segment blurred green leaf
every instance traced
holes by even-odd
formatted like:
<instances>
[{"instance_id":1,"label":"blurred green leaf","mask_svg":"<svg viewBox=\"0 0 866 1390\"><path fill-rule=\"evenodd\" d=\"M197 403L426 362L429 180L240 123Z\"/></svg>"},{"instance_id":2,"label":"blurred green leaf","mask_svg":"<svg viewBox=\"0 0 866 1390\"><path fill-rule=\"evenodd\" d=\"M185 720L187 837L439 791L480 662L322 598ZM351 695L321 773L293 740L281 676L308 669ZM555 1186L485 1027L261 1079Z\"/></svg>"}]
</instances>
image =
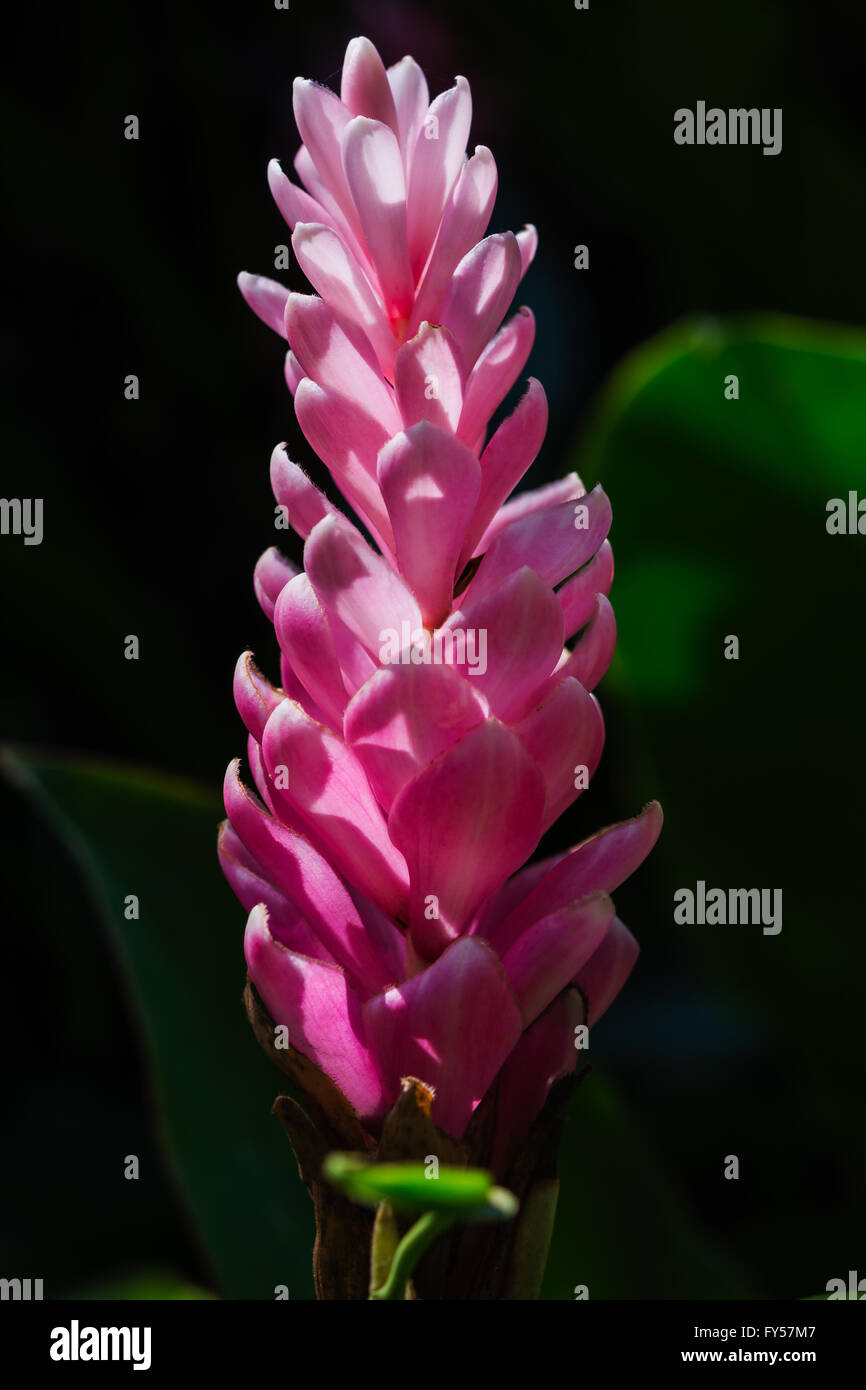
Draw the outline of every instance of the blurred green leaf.
<instances>
[{"instance_id":1,"label":"blurred green leaf","mask_svg":"<svg viewBox=\"0 0 866 1390\"><path fill-rule=\"evenodd\" d=\"M14 751L4 754L5 769L41 809L81 866L127 974L151 1068L154 1099L167 1153L222 1293L229 1298L272 1299L276 1285L288 1286L291 1298L312 1298L311 1254L314 1228L311 1204L285 1136L269 1111L281 1083L263 1058L247 1024L241 1000L245 974L242 946L242 915L219 871L215 849L220 803L193 784L142 770ZM140 899L140 920L126 920L123 902L132 893Z\"/></svg>"},{"instance_id":2,"label":"blurred green leaf","mask_svg":"<svg viewBox=\"0 0 866 1390\"><path fill-rule=\"evenodd\" d=\"M334 1152L327 1156L324 1167L325 1176L355 1201L373 1207L386 1200L396 1208L405 1210L453 1212L463 1220L504 1219L514 1215L518 1206L512 1195L493 1185L493 1174L485 1170L441 1164L435 1177L429 1176L424 1163L369 1163L354 1154Z\"/></svg>"},{"instance_id":3,"label":"blurred green leaf","mask_svg":"<svg viewBox=\"0 0 866 1390\"><path fill-rule=\"evenodd\" d=\"M858 330L773 316L684 321L634 352L615 373L574 461L588 487L600 480L612 499L618 655L599 692L613 731L606 767L624 806L657 796L665 809L665 829L637 888L626 883L617 905L642 942L643 956L610 1027L631 1026L631 1118L696 1185L715 1183L722 1154L739 1152L749 1177L717 1200L721 1234L727 1210L739 1255L766 1295L791 1297L849 1258L838 1223L828 1220L821 1188L830 1188L854 1230L866 1230L866 1138L861 1107L851 1101L862 1092L861 983L866 967L866 940L862 931L862 755L851 733L862 725L862 607L866 536L827 534L830 499L866 494L866 335ZM784 906L782 932L765 937L759 925L688 927L673 922L673 892L700 879L708 885L781 888ZM661 1283L681 1296L709 1296L716 1285L697 1263L694 1283L672 1268ZM739 660L724 658L727 636L739 637ZM788 1212L798 1209L798 1241L791 1248ZM719 1033L707 1001L724 1001ZM739 399L726 399L726 378L737 376ZM614 1292L631 1282L609 1267Z\"/></svg>"},{"instance_id":4,"label":"blurred green leaf","mask_svg":"<svg viewBox=\"0 0 866 1390\"><path fill-rule=\"evenodd\" d=\"M586 1286L589 1299L686 1299L695 1297L732 1299L756 1296L756 1291L731 1257L704 1232L664 1171L653 1149L629 1117L613 1086L595 1070L576 1090L569 1107L558 1164L560 1191L552 1242L542 1289L543 1299L575 1300L577 1287Z\"/></svg>"},{"instance_id":5,"label":"blurred green leaf","mask_svg":"<svg viewBox=\"0 0 866 1390\"><path fill-rule=\"evenodd\" d=\"M132 1300L208 1301L216 1299L217 1295L188 1282L169 1271L155 1269L137 1271L98 1282L74 1291L69 1295L70 1299L109 1301L114 1300Z\"/></svg>"},{"instance_id":6,"label":"blurred green leaf","mask_svg":"<svg viewBox=\"0 0 866 1390\"><path fill-rule=\"evenodd\" d=\"M741 635L761 637L764 652L780 649L779 625L802 638L817 592L863 574L857 537L828 537L826 503L857 488L866 497L866 336L857 331L778 317L723 320L708 318L680 323L633 353L613 375L577 456L576 466L587 483L602 481L614 502L613 540L622 564L614 586L619 630L618 659L609 688L626 688L635 699L689 702L708 691L734 663L720 661L723 635L738 631L732 619L750 618ZM737 376L739 399L725 398L728 377ZM767 632L758 626L769 609L776 617Z\"/></svg>"}]
</instances>

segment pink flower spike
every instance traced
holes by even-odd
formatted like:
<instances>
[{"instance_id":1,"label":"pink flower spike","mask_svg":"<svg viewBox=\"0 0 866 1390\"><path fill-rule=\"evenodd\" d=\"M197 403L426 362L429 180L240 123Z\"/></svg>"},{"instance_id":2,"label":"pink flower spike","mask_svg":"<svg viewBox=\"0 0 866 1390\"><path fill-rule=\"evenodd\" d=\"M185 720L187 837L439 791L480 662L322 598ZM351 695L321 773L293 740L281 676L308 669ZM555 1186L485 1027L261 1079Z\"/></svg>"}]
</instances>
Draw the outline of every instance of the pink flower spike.
<instances>
[{"instance_id":1,"label":"pink flower spike","mask_svg":"<svg viewBox=\"0 0 866 1390\"><path fill-rule=\"evenodd\" d=\"M282 338L283 369L301 436L274 449L270 466L276 523L303 541L303 571L271 546L255 564L254 589L279 645L279 689L243 653L235 671L234 694L246 732L251 791L231 764L223 788L229 821L218 840L222 869L249 917L245 940L249 972L272 1023L287 1026L312 1136L329 1148L346 1118L353 1148L390 1145L406 1114L386 1115L397 1100L433 1110L417 1118L464 1142L467 1157L526 1194L549 1169L548 1137L577 1065L576 1028L595 1023L624 985L639 950L609 897L652 851L663 821L657 804L563 852L529 863L543 836L594 781L606 731L595 689L615 654L610 503L600 485L587 492L577 473L537 486L531 474L547 433L548 404L542 384L527 372L536 319L513 299L539 248L531 222L516 234L492 224L499 178L492 151L479 144L467 158L473 101L464 77L432 100L422 68L408 55L387 68L370 40L357 36L345 51L339 94L299 77L293 90L300 141L291 177L272 159L267 178L309 288L303 294L260 276L239 276L242 293L257 315ZM357 1272L336 1250L335 1224L320 1196L317 1286L342 1297ZM503 1283L516 1242L491 1238L489 1272L472 1274L475 1289ZM450 1273L476 1246L467 1240L448 1255ZM497 414L521 378L527 383L510 415ZM344 1112L316 1068L343 1092Z\"/></svg>"}]
</instances>

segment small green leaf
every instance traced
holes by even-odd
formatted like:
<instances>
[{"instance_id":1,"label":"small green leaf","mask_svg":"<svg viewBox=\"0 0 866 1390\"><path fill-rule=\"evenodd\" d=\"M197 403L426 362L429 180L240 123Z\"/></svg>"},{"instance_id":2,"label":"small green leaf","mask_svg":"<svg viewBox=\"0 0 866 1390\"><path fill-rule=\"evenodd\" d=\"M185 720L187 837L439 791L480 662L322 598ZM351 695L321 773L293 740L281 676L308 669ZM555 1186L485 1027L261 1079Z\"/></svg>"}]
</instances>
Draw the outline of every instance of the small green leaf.
<instances>
[{"instance_id":1,"label":"small green leaf","mask_svg":"<svg viewBox=\"0 0 866 1390\"><path fill-rule=\"evenodd\" d=\"M450 1211L464 1220L506 1219L517 1210L516 1198L493 1185L493 1174L485 1170L440 1164L437 1176L430 1175L424 1163L393 1163L371 1164L355 1154L333 1153L327 1156L324 1166L325 1176L353 1200L365 1205L376 1206L385 1199L401 1210Z\"/></svg>"}]
</instances>

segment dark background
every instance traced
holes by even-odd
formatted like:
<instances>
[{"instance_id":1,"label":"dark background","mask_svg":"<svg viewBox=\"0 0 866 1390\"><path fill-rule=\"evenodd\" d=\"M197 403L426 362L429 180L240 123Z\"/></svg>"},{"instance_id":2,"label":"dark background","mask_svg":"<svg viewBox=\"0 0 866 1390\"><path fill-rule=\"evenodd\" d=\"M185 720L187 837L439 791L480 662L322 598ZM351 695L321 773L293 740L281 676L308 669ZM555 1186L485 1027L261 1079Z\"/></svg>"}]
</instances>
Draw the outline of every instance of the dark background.
<instances>
[{"instance_id":1,"label":"dark background","mask_svg":"<svg viewBox=\"0 0 866 1390\"><path fill-rule=\"evenodd\" d=\"M500 194L491 230L537 224L541 251L519 294L535 311L539 331L530 365L550 396L550 434L531 478L539 484L566 471L599 389L626 352L682 316L769 310L856 326L863 323L864 11L858 3L613 3L529 5L293 2L288 13L258 4L57 7L10 37L2 99L6 283L3 325L2 495L45 498L45 540L39 548L2 538L2 739L13 744L96 753L194 777L217 791L226 761L243 747L230 689L236 655L248 646L275 675L273 636L252 595L252 563L273 538L267 459L280 439L312 470L281 376L281 343L246 310L233 282L240 268L273 275L273 245L290 239L266 188L266 161L277 154L288 170L297 144L289 98L295 73L336 86L347 39L366 32L389 63L412 51L436 93L462 72L473 86L471 145L489 144L499 164ZM825 911L812 939L819 955L832 935L830 991L810 975L808 939L793 975L758 968L758 992L744 1005L745 956L713 962L670 926L671 890L685 883L661 851L616 902L644 946L641 968L597 1036L606 1065L695 1222L744 1269L744 1288L773 1297L810 1295L866 1258L862 1227L863 1093L856 1062L862 938L860 767L861 590L838 592L836 668L810 659L821 614L804 610L800 643L782 656L772 708L743 693L731 708L722 694L680 724L684 764L720 720L745 757L711 862L742 854L723 882L783 883L791 902L800 869L825 886ZM158 1158L140 1047L119 977L73 863L14 789L2 785L3 848L5 1147L0 1275L44 1273L56 1293L84 1287L108 1273L158 1263L206 1284L210 1276L168 1179L133 1185L117 1179L117 1150ZM666 791L653 741L628 764L645 731L602 685L609 740L598 784L557 834L568 843ZM672 140L674 109L707 103L784 108L784 152L772 159L753 149L680 150ZM666 805L673 842L730 773L695 756L691 794ZM611 487L618 572L627 576L630 555L616 539L641 525L625 493ZM751 1155L741 1184L720 1182L720 1157L732 1151ZM690 515L717 507L696 457ZM835 1126L823 1114L824 1076L842 1063L845 1081L831 1093ZM829 757L836 771L819 794L806 771ZM141 635L141 661L123 661L125 634ZM590 272L572 269L575 244L589 244ZM825 1019L847 1009L846 1029L827 1040ZM141 401L123 399L126 373L141 377ZM141 140L122 138L126 114L140 116ZM753 877L738 870L761 833ZM645 464L663 483L663 446ZM732 533L731 554L763 540ZM798 798L800 838L791 835L792 796ZM824 876L814 856L840 851ZM303 289L296 267L281 278Z\"/></svg>"}]
</instances>

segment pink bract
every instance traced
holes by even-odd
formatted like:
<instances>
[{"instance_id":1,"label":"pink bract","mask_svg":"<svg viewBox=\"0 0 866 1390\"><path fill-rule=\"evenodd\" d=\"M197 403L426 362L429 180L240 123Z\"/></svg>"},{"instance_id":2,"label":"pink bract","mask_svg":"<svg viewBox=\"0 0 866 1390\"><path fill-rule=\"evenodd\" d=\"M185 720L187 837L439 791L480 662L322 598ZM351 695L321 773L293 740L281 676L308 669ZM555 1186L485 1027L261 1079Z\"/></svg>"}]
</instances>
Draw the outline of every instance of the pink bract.
<instances>
[{"instance_id":1,"label":"pink bract","mask_svg":"<svg viewBox=\"0 0 866 1390\"><path fill-rule=\"evenodd\" d=\"M527 307L505 317L537 246L534 228L485 236L498 188L494 156L483 146L466 158L472 99L465 78L431 102L423 72L410 56L386 70L371 42L357 37L347 48L340 95L298 78L293 105L302 140L292 181L274 160L268 170L271 192L291 227L294 255L316 294L293 294L269 279L242 274L239 287L254 311L288 342L285 373L301 429L364 529L347 519L278 445L270 462L274 495L305 544L302 572L271 548L256 565L255 590L280 642L282 688L273 688L245 652L235 670L236 704L247 728L252 792L229 766L219 856L230 884L249 914L244 947L250 976L273 1021L287 1026L292 1043L333 1080L373 1134L409 1074L434 1089L433 1119L457 1139L498 1075L496 1154L506 1163L557 1080L576 1069L575 1027L598 1020L625 982L639 951L609 896L649 853L662 827L658 804L557 857L525 867L547 829L571 805L599 762L605 733L594 691L615 649L609 502L600 487L587 494L577 476L510 498L541 448L547 424L546 394L533 378L513 412L491 433L490 420L523 371L534 340L534 319Z\"/></svg>"}]
</instances>

